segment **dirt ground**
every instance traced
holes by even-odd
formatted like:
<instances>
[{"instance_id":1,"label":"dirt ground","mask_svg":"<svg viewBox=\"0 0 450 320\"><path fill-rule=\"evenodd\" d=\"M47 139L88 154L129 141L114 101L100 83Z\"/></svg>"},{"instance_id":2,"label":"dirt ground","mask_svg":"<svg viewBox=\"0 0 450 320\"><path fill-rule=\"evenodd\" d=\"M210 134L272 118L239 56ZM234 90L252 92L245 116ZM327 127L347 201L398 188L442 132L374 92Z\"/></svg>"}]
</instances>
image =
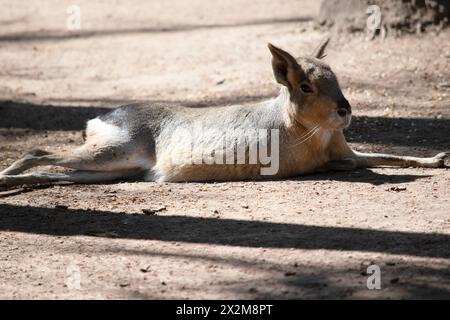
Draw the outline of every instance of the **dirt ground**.
<instances>
[{"instance_id":1,"label":"dirt ground","mask_svg":"<svg viewBox=\"0 0 450 320\"><path fill-rule=\"evenodd\" d=\"M37 298L211 299L262 298L421 298L450 298L450 173L448 169L380 168L353 172L310 175L285 181L216 183L147 183L130 181L104 185L59 185L9 190L0 193L0 298L12 299ZM82 143L81 131L86 120L123 103L137 100L181 102L193 106L214 106L259 101L277 94L278 87L272 77L268 41L299 55L309 53L327 33L316 28L312 20L318 14L318 1L284 0L280 1L252 0L211 1L205 0L133 1L53 1L25 2L2 0L0 17L0 170L34 146L50 150L69 147ZM369 41L362 35L334 35L326 59L339 77L344 93L353 106L355 118L346 135L356 149L422 156L430 156L450 149L450 29L440 33ZM81 30L66 30L67 6L75 2L81 7ZM381 269L381 290L368 290L366 269L373 263ZM142 209L162 209L154 215L145 215Z\"/></svg>"}]
</instances>

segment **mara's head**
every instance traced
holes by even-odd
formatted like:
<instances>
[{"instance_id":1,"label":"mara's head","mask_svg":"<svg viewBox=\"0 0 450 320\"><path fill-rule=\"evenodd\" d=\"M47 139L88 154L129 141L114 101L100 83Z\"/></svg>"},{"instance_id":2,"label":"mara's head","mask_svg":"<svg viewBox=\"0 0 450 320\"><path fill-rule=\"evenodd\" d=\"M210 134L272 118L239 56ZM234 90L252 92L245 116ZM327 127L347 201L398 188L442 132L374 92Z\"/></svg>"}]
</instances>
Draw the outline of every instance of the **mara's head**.
<instances>
[{"instance_id":1,"label":"mara's head","mask_svg":"<svg viewBox=\"0 0 450 320\"><path fill-rule=\"evenodd\" d=\"M348 126L351 120L351 106L344 96L335 75L329 66L321 60L325 56L324 52L328 43L328 39L321 43L312 55L295 58L285 51L270 44L268 45L273 57L272 61L272 65L276 81L287 88L289 94L291 110L290 111L298 122L308 127L319 125L324 128L342 129Z\"/></svg>"}]
</instances>

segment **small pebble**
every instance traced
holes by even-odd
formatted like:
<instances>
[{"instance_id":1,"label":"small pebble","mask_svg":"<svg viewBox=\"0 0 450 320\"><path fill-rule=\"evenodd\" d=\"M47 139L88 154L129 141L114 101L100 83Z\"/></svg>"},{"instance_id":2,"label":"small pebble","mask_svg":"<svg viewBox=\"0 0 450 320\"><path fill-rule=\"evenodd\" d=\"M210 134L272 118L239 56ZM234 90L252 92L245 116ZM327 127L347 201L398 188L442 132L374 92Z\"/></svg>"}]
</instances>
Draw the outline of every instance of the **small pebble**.
<instances>
[{"instance_id":1,"label":"small pebble","mask_svg":"<svg viewBox=\"0 0 450 320\"><path fill-rule=\"evenodd\" d=\"M397 187L392 187L387 190L388 191L400 192L401 191L405 191L408 189L405 187L401 187L395 186Z\"/></svg>"},{"instance_id":2,"label":"small pebble","mask_svg":"<svg viewBox=\"0 0 450 320\"><path fill-rule=\"evenodd\" d=\"M164 206L161 206L161 207L146 209L142 209L142 212L146 215L154 215L158 212L164 211L168 209Z\"/></svg>"},{"instance_id":3,"label":"small pebble","mask_svg":"<svg viewBox=\"0 0 450 320\"><path fill-rule=\"evenodd\" d=\"M392 284L398 283L400 279L398 277L396 278L392 278L390 281L391 285Z\"/></svg>"},{"instance_id":4,"label":"small pebble","mask_svg":"<svg viewBox=\"0 0 450 320\"><path fill-rule=\"evenodd\" d=\"M142 268L140 270L141 272L146 273L150 271L150 266L146 266L148 267Z\"/></svg>"}]
</instances>

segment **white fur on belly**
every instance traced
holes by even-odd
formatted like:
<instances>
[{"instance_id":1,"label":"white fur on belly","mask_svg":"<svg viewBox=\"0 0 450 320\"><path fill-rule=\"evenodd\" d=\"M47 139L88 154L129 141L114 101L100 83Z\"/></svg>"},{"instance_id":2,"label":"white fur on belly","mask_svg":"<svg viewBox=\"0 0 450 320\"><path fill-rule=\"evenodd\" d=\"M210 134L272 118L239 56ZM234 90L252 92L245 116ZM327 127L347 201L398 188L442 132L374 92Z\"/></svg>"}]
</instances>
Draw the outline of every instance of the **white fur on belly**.
<instances>
[{"instance_id":1,"label":"white fur on belly","mask_svg":"<svg viewBox=\"0 0 450 320\"><path fill-rule=\"evenodd\" d=\"M87 122L86 137L87 135L87 142L91 143L100 144L116 145L128 142L130 138L128 130L105 122L98 118L96 118Z\"/></svg>"}]
</instances>

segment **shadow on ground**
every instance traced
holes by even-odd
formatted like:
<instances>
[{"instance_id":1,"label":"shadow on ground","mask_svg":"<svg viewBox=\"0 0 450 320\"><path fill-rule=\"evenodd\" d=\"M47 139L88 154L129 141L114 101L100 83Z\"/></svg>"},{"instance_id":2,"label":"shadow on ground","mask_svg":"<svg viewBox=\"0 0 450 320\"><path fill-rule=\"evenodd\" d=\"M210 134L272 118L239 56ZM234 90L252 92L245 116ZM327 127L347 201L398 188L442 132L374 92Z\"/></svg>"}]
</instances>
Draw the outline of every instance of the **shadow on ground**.
<instances>
[{"instance_id":1,"label":"shadow on ground","mask_svg":"<svg viewBox=\"0 0 450 320\"><path fill-rule=\"evenodd\" d=\"M422 265L396 258L382 259L376 259L369 264L378 264L382 272L381 284L382 290L367 290L367 268L369 261L350 260L348 268L337 266L313 266L309 264L294 263L289 265L261 260L242 257L194 253L167 252L143 247L139 249L128 249L119 245L105 247L97 244L86 251L97 256L104 255L137 256L151 258L164 258L176 263L180 261L196 263L200 262L221 266L227 269L244 269L253 274L266 275L258 280L248 280L242 279L237 283L225 285L222 289L232 292L234 297L240 297L254 299L331 299L372 298L433 299L450 298L450 283L442 279L449 279L450 273L445 264L436 264L432 267ZM125 297L143 299L155 299L154 293L133 291L127 293ZM187 298L180 295L180 299Z\"/></svg>"},{"instance_id":2,"label":"shadow on ground","mask_svg":"<svg viewBox=\"0 0 450 320\"><path fill-rule=\"evenodd\" d=\"M415 147L421 147L439 149L446 151L450 150L450 119L418 118L408 118L374 117L360 116L354 118L350 127L345 133L346 137L349 142L362 143L370 143L392 145Z\"/></svg>"},{"instance_id":3,"label":"shadow on ground","mask_svg":"<svg viewBox=\"0 0 450 320\"><path fill-rule=\"evenodd\" d=\"M367 276L362 268L358 274L355 269L346 269L337 267L321 266L312 267L307 265L291 268L291 271L282 276L264 279L262 286L260 281L246 281L232 291L240 294L253 290L247 288L254 288L252 299L350 299L370 299L374 298L393 299L450 299L450 289L448 281L442 281L450 276L449 272L444 266L438 267L428 267L417 265L413 263L405 264L388 262L388 264L383 263L380 267L382 271L381 286L382 290L367 290ZM273 290L273 287L282 287L282 290Z\"/></svg>"},{"instance_id":4,"label":"shadow on ground","mask_svg":"<svg viewBox=\"0 0 450 320\"><path fill-rule=\"evenodd\" d=\"M75 39L99 37L117 36L137 34L160 33L168 33L184 31L192 31L208 29L214 29L240 27L264 25L284 24L306 22L313 19L310 17L289 17L291 18L269 19L260 19L234 23L216 24L192 25L178 25L162 27L147 27L124 29L87 30L73 31L42 30L38 31L31 31L0 35L0 42L16 42L39 41L61 41Z\"/></svg>"},{"instance_id":5,"label":"shadow on ground","mask_svg":"<svg viewBox=\"0 0 450 320\"><path fill-rule=\"evenodd\" d=\"M148 216L137 214L133 215L99 211L90 211L54 208L24 207L0 204L0 230L63 236L82 235L88 234L90 230L100 230L105 233L114 232L119 238L152 240L250 247L311 249L320 249L371 252L375 252L425 257L450 258L450 251L447 246L450 241L450 235L376 230L353 228L309 226L303 225L265 222L179 216Z\"/></svg>"},{"instance_id":6,"label":"shadow on ground","mask_svg":"<svg viewBox=\"0 0 450 320\"><path fill-rule=\"evenodd\" d=\"M374 253L375 258L379 253L420 257L450 258L448 247L450 236L443 234L430 234L353 228L308 226L295 224L179 216L151 216L132 214L52 208L26 207L0 204L0 231L21 232L32 234L58 236L80 236L104 234L119 239L152 240L168 242L260 248L344 251ZM103 242L93 246L86 246L82 251L99 256L137 256L168 259L175 262L180 261L206 262L229 268L243 269L262 275L256 280L242 280L238 282L232 282L221 289L233 292L233 296L238 296L257 299L316 298L344 299L366 297L431 299L436 298L450 298L450 287L447 280L450 275L445 263L435 264L431 267L413 262L407 262L397 257L376 259L369 264L378 263L382 271L382 290L369 291L366 287L366 262L351 259L347 268L340 266L315 266L299 264L289 265L236 256L183 252L160 251L146 245L130 248L122 242L115 241L108 244ZM129 298L155 298L154 293L133 290L122 293Z\"/></svg>"},{"instance_id":7,"label":"shadow on ground","mask_svg":"<svg viewBox=\"0 0 450 320\"><path fill-rule=\"evenodd\" d=\"M334 181L350 182L367 183L376 186L386 184L398 184L412 182L417 180L432 177L429 175L422 175L400 174L386 174L375 172L369 169L359 169L355 171L347 171L343 172L341 171L321 173L307 175L301 176L294 180L301 181L323 181L327 180Z\"/></svg>"}]
</instances>

